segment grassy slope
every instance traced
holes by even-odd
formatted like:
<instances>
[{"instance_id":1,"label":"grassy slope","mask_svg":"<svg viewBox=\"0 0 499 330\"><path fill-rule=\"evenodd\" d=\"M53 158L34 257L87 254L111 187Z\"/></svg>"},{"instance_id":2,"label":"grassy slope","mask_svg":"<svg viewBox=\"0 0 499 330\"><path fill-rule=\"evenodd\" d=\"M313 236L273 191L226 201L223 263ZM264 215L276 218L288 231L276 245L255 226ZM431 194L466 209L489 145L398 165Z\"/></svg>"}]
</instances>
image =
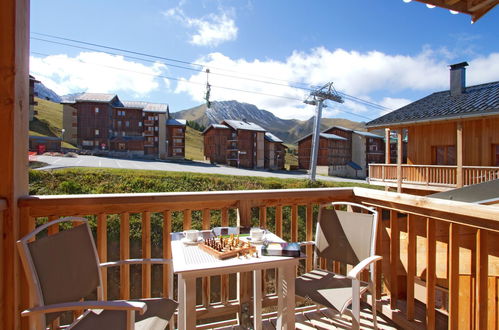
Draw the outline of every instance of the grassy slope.
<instances>
[{"instance_id":1,"label":"grassy slope","mask_svg":"<svg viewBox=\"0 0 499 330\"><path fill-rule=\"evenodd\" d=\"M193 160L203 160L204 158L203 150L204 146L203 138L202 133L190 127L186 127L186 149L185 158Z\"/></svg>"},{"instance_id":2,"label":"grassy slope","mask_svg":"<svg viewBox=\"0 0 499 330\"><path fill-rule=\"evenodd\" d=\"M32 122L30 122L29 127L30 131L29 132L30 135L43 136L60 137L62 132L62 110L63 108L61 104L38 98L34 99L39 103L35 107L35 109L38 113ZM71 148L76 148L69 143L62 141L62 147Z\"/></svg>"},{"instance_id":3,"label":"grassy slope","mask_svg":"<svg viewBox=\"0 0 499 330\"><path fill-rule=\"evenodd\" d=\"M320 181L314 183L303 179L286 179L255 177L233 176L181 172L173 172L141 170L107 169L83 168L75 168L50 171L30 171L30 194L70 194L127 193L156 192L203 191L248 190L324 187L333 187L356 186L352 183ZM365 183L356 185L368 187Z\"/></svg>"}]
</instances>

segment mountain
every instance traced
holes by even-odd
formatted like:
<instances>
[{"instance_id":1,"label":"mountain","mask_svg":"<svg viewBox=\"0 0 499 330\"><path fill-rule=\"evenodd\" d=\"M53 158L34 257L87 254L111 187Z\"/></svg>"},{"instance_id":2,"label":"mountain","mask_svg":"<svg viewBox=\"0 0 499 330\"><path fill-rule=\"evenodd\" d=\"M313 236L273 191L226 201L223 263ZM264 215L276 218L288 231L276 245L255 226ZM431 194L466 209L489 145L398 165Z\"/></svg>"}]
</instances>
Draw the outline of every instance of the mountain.
<instances>
[{"instance_id":1,"label":"mountain","mask_svg":"<svg viewBox=\"0 0 499 330\"><path fill-rule=\"evenodd\" d=\"M34 91L39 99L47 100L58 103L62 100L60 96L52 90L45 86L43 83L39 82L40 83L35 83L34 87Z\"/></svg>"},{"instance_id":2,"label":"mountain","mask_svg":"<svg viewBox=\"0 0 499 330\"><path fill-rule=\"evenodd\" d=\"M76 101L74 100L85 93L83 92L78 93L68 94L61 96L62 100L63 101L67 102Z\"/></svg>"},{"instance_id":3,"label":"mountain","mask_svg":"<svg viewBox=\"0 0 499 330\"><path fill-rule=\"evenodd\" d=\"M191 121L195 121L204 126L209 126L210 124L219 123L223 120L240 120L244 119L257 124L269 131L280 138L287 143L294 144L300 138L312 132L313 126L313 117L306 121L302 121L294 119L282 119L277 117L269 111L260 109L251 104L234 101L213 101L209 110L204 104L188 109L173 113L171 114L177 119L185 119ZM365 124L340 118L323 118L321 121L321 131L335 125L353 129L363 130Z\"/></svg>"}]
</instances>

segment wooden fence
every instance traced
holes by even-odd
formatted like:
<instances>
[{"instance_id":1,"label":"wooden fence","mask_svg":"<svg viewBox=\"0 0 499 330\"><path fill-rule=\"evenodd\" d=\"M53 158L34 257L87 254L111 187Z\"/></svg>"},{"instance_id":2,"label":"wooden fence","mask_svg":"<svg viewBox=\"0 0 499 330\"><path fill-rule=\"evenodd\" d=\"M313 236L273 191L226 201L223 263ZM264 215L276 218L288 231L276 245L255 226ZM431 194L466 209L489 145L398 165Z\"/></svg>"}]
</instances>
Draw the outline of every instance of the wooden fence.
<instances>
[{"instance_id":1,"label":"wooden fence","mask_svg":"<svg viewBox=\"0 0 499 330\"><path fill-rule=\"evenodd\" d=\"M268 228L289 241L312 240L314 235L317 205L333 201L355 201L379 208L381 217L377 252L385 258L376 267L377 286L390 306L379 303L378 308L402 326L417 325L417 319L423 318L430 329L448 321L449 329L458 324L463 328L497 323L497 298L498 254L496 241L499 229L499 212L497 208L358 188L315 189L181 193L92 195L64 196L30 196L22 199L19 204L22 216L21 235L50 219L66 216L88 216L95 220L94 228L98 252L102 262L133 257L170 257L170 232L191 228L207 229L214 226L242 225ZM236 316L251 299L250 279L243 274L239 278L239 292L233 292L235 287L228 276L199 279L197 318L206 326L233 324ZM168 296L169 289L166 269L152 269L149 264L134 272L129 265L123 265L118 273L103 273L105 291L109 299L157 296ZM264 289L266 293L263 306L275 305L272 271L265 276ZM345 273L350 266L333 261L321 260L320 266ZM29 307L29 294L25 285L21 285L21 308ZM312 250L308 247L307 258L299 271L312 269ZM392 307L407 311L405 316L392 312ZM64 227L49 229L46 234L53 234ZM107 250L114 244L118 246L118 253ZM135 250L131 247L138 239L140 247ZM424 307L422 317L418 308L422 303ZM28 328L28 320L23 320L23 328ZM113 289L112 282L117 280L119 285Z\"/></svg>"}]
</instances>

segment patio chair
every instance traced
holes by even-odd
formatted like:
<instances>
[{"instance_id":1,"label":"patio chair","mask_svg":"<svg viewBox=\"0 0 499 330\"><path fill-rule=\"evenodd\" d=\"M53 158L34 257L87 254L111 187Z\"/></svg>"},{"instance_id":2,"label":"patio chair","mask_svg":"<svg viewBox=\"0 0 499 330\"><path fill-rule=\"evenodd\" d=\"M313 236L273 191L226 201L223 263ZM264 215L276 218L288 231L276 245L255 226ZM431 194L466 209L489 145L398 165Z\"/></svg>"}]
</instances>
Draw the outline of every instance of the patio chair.
<instances>
[{"instance_id":1,"label":"patio chair","mask_svg":"<svg viewBox=\"0 0 499 330\"><path fill-rule=\"evenodd\" d=\"M169 322L171 330L173 326L172 316L178 305L174 300L163 298L158 298L131 300L104 301L101 274L101 270L113 266L144 263L153 264L168 264L171 260L163 259L131 259L100 264L91 231L85 218L67 217L46 223L19 240L17 244L20 255L29 284L30 296L33 307L22 312L21 316L30 316L35 329L44 329L66 311L73 311L84 310L83 314L75 320L68 328L73 329L165 329ZM64 222L81 222L82 224L55 234L33 240L37 234L51 226ZM96 292L98 300L92 301L82 300ZM173 284L173 278L170 273L170 283Z\"/></svg>"},{"instance_id":2,"label":"patio chair","mask_svg":"<svg viewBox=\"0 0 499 330\"><path fill-rule=\"evenodd\" d=\"M374 278L374 263L382 258L374 255L378 216L376 211L371 208L358 204L346 202L336 202L320 206L315 242L305 242L314 245L314 270L296 278L296 295L311 300L317 304L337 310L342 314L346 313L352 315L352 327L357 329L360 325L360 298L368 289L372 296L372 310L374 325L377 329L376 314L376 290ZM317 257L336 261L354 266L345 276L317 268ZM370 266L370 278L368 282L364 282L359 279L362 270ZM339 207L347 210L339 210L334 207ZM360 213L361 209L369 213Z\"/></svg>"}]
</instances>

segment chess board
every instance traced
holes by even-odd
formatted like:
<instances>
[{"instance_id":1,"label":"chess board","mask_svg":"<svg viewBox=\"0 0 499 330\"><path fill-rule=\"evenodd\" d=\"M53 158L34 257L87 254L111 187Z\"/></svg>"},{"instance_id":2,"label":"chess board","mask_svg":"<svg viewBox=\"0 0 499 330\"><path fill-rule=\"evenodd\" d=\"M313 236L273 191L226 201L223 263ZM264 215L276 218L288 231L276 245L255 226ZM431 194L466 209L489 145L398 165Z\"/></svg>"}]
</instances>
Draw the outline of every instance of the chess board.
<instances>
[{"instance_id":1,"label":"chess board","mask_svg":"<svg viewBox=\"0 0 499 330\"><path fill-rule=\"evenodd\" d=\"M228 237L219 236L214 238L207 239L198 245L201 249L213 256L219 259L225 259L229 258L242 256L249 257L258 255L255 247L251 245L248 241L242 240L237 236L231 235Z\"/></svg>"}]
</instances>

